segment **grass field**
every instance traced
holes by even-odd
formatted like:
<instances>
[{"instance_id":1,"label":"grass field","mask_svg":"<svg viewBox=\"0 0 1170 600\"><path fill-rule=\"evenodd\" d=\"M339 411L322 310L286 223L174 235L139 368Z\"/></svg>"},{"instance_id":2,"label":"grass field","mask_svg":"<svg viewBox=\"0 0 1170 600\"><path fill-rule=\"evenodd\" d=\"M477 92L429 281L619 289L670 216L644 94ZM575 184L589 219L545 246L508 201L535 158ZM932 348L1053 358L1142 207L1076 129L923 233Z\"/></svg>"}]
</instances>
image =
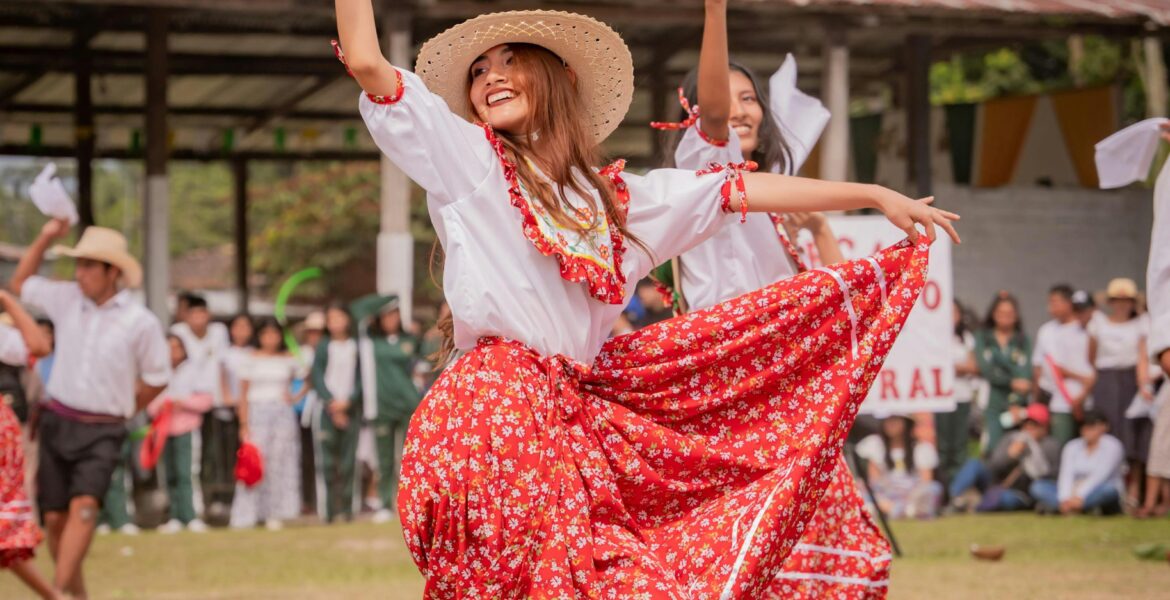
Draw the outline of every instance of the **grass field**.
<instances>
[{"instance_id":1,"label":"grass field","mask_svg":"<svg viewBox=\"0 0 1170 600\"><path fill-rule=\"evenodd\" d=\"M97 538L86 572L93 599L246 599L420 598L423 583L403 546L398 526L357 523L347 526L290 528L279 532L255 531L163 536L147 532L138 537L108 536ZM896 522L895 533L906 555L895 562L890 597L896 599L1170 599L1170 563L1138 561L1131 552L1137 543L1170 540L1170 520L1137 521L1126 518L1044 518L1022 515L953 517L932 522ZM970 543L1001 544L1008 548L1004 560L997 563L976 562L966 554ZM28 598L9 574L0 578L0 599ZM49 561L42 551L39 565L48 573Z\"/></svg>"}]
</instances>

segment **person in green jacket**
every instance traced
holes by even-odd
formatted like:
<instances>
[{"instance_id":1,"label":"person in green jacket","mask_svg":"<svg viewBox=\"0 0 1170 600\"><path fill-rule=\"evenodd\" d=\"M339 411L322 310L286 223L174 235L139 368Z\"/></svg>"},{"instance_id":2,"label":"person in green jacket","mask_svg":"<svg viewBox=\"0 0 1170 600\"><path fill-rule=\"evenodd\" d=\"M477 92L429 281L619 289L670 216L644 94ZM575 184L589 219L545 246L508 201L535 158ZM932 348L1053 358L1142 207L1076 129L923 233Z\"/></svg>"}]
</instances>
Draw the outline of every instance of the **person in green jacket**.
<instances>
[{"instance_id":1,"label":"person in green jacket","mask_svg":"<svg viewBox=\"0 0 1170 600\"><path fill-rule=\"evenodd\" d=\"M1024 420L1027 402L1032 386L1031 342L1023 332L1018 303L1016 299L1006 292L1000 292L990 307L985 322L985 328L976 334L976 360L981 376L989 383L990 391L988 403L984 416L986 438L985 453L996 447L1004 432L1014 427Z\"/></svg>"},{"instance_id":2,"label":"person in green jacket","mask_svg":"<svg viewBox=\"0 0 1170 600\"><path fill-rule=\"evenodd\" d=\"M350 309L359 326L359 353L364 381L364 389L373 391L365 394L363 418L373 428L378 466L378 490L383 506L373 517L375 524L389 521L396 510L396 498L399 464L408 422L422 396L411 378L420 348L419 340L404 331L398 297L373 294L355 301Z\"/></svg>"},{"instance_id":3,"label":"person in green jacket","mask_svg":"<svg viewBox=\"0 0 1170 600\"><path fill-rule=\"evenodd\" d=\"M351 521L355 511L356 486L355 468L358 439L362 422L363 398L358 345L354 335L353 320L344 306L334 304L326 311L326 334L317 347L311 372L311 381L318 398L319 410L315 420L317 447L318 512L325 522L332 524L339 516Z\"/></svg>"}]
</instances>

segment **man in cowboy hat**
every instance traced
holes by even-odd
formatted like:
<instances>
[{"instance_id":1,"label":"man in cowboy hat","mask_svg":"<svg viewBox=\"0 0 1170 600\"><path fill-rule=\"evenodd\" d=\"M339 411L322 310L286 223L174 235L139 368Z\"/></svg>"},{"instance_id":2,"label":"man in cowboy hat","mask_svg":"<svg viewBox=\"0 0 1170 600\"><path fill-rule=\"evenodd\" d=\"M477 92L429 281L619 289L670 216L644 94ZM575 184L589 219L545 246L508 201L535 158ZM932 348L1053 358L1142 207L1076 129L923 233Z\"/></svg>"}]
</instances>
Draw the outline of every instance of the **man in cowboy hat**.
<instances>
[{"instance_id":1,"label":"man in cowboy hat","mask_svg":"<svg viewBox=\"0 0 1170 600\"><path fill-rule=\"evenodd\" d=\"M51 553L56 563L55 585L74 596L85 598L82 564L96 525L101 500L106 494L126 436L125 421L148 404L164 388L170 377L169 351L160 322L145 307L133 301L128 289L140 285L143 273L137 260L129 253L125 238L116 231L99 227L88 227L74 248L55 247L56 254L76 258L74 282L58 282L36 275L49 245L69 233L68 221L57 219L48 222L20 260L9 287L25 302L41 309L54 324L57 343L55 365L47 385L47 398L39 422L40 447L36 497L49 535Z\"/></svg>"}]
</instances>

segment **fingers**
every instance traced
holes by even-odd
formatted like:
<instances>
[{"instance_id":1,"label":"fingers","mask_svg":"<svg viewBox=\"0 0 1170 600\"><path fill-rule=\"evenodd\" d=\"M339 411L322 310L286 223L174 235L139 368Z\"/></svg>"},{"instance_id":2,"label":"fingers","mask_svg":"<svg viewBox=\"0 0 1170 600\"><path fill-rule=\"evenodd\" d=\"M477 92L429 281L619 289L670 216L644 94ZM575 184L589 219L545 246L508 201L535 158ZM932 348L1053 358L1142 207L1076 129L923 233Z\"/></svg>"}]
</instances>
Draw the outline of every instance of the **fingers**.
<instances>
[{"instance_id":1,"label":"fingers","mask_svg":"<svg viewBox=\"0 0 1170 600\"><path fill-rule=\"evenodd\" d=\"M933 243L936 239L937 234L936 231L934 220L933 218L927 218L921 222L924 227L929 240Z\"/></svg>"},{"instance_id":2,"label":"fingers","mask_svg":"<svg viewBox=\"0 0 1170 600\"><path fill-rule=\"evenodd\" d=\"M918 200L924 204L929 205L933 204L935 197L934 196L930 196Z\"/></svg>"},{"instance_id":3,"label":"fingers","mask_svg":"<svg viewBox=\"0 0 1170 600\"><path fill-rule=\"evenodd\" d=\"M907 235L909 240L913 243L917 243L919 237L919 233L915 225L913 223L910 225L902 228Z\"/></svg>"},{"instance_id":4,"label":"fingers","mask_svg":"<svg viewBox=\"0 0 1170 600\"><path fill-rule=\"evenodd\" d=\"M938 220L938 224L943 228L954 243L961 244L961 240L950 220L944 218Z\"/></svg>"}]
</instances>

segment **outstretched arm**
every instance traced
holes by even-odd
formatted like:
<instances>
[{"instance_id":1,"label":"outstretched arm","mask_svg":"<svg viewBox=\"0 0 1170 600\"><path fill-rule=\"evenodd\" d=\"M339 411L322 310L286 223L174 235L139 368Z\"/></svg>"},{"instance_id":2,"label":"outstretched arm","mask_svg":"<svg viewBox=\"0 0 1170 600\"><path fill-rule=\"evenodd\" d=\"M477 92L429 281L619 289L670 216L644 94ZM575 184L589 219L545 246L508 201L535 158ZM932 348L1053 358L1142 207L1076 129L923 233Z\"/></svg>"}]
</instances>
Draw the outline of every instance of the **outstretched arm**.
<instances>
[{"instance_id":1,"label":"outstretched arm","mask_svg":"<svg viewBox=\"0 0 1170 600\"><path fill-rule=\"evenodd\" d=\"M335 0L337 25L340 41L345 53L349 69L362 88L368 93L380 96L395 96L399 88L401 75L394 69L382 54L375 25L376 21L371 0Z\"/></svg>"},{"instance_id":2,"label":"outstretched arm","mask_svg":"<svg viewBox=\"0 0 1170 600\"><path fill-rule=\"evenodd\" d=\"M699 64L697 102L701 111L700 126L704 134L710 139L724 142L728 139L730 112L729 54L728 49L726 13L728 0L706 0L704 31Z\"/></svg>"},{"instance_id":3,"label":"outstretched arm","mask_svg":"<svg viewBox=\"0 0 1170 600\"><path fill-rule=\"evenodd\" d=\"M747 211L781 213L840 210L878 209L897 227L906 232L912 242L916 242L919 234L915 226L919 224L923 226L929 239L933 241L936 236L935 226L941 227L957 244L961 241L951 222L959 220L959 215L931 207L933 197L915 201L903 195L878 185L827 181L765 173L744 173L742 177L747 195ZM729 206L737 211L741 209L739 194L734 193Z\"/></svg>"}]
</instances>

